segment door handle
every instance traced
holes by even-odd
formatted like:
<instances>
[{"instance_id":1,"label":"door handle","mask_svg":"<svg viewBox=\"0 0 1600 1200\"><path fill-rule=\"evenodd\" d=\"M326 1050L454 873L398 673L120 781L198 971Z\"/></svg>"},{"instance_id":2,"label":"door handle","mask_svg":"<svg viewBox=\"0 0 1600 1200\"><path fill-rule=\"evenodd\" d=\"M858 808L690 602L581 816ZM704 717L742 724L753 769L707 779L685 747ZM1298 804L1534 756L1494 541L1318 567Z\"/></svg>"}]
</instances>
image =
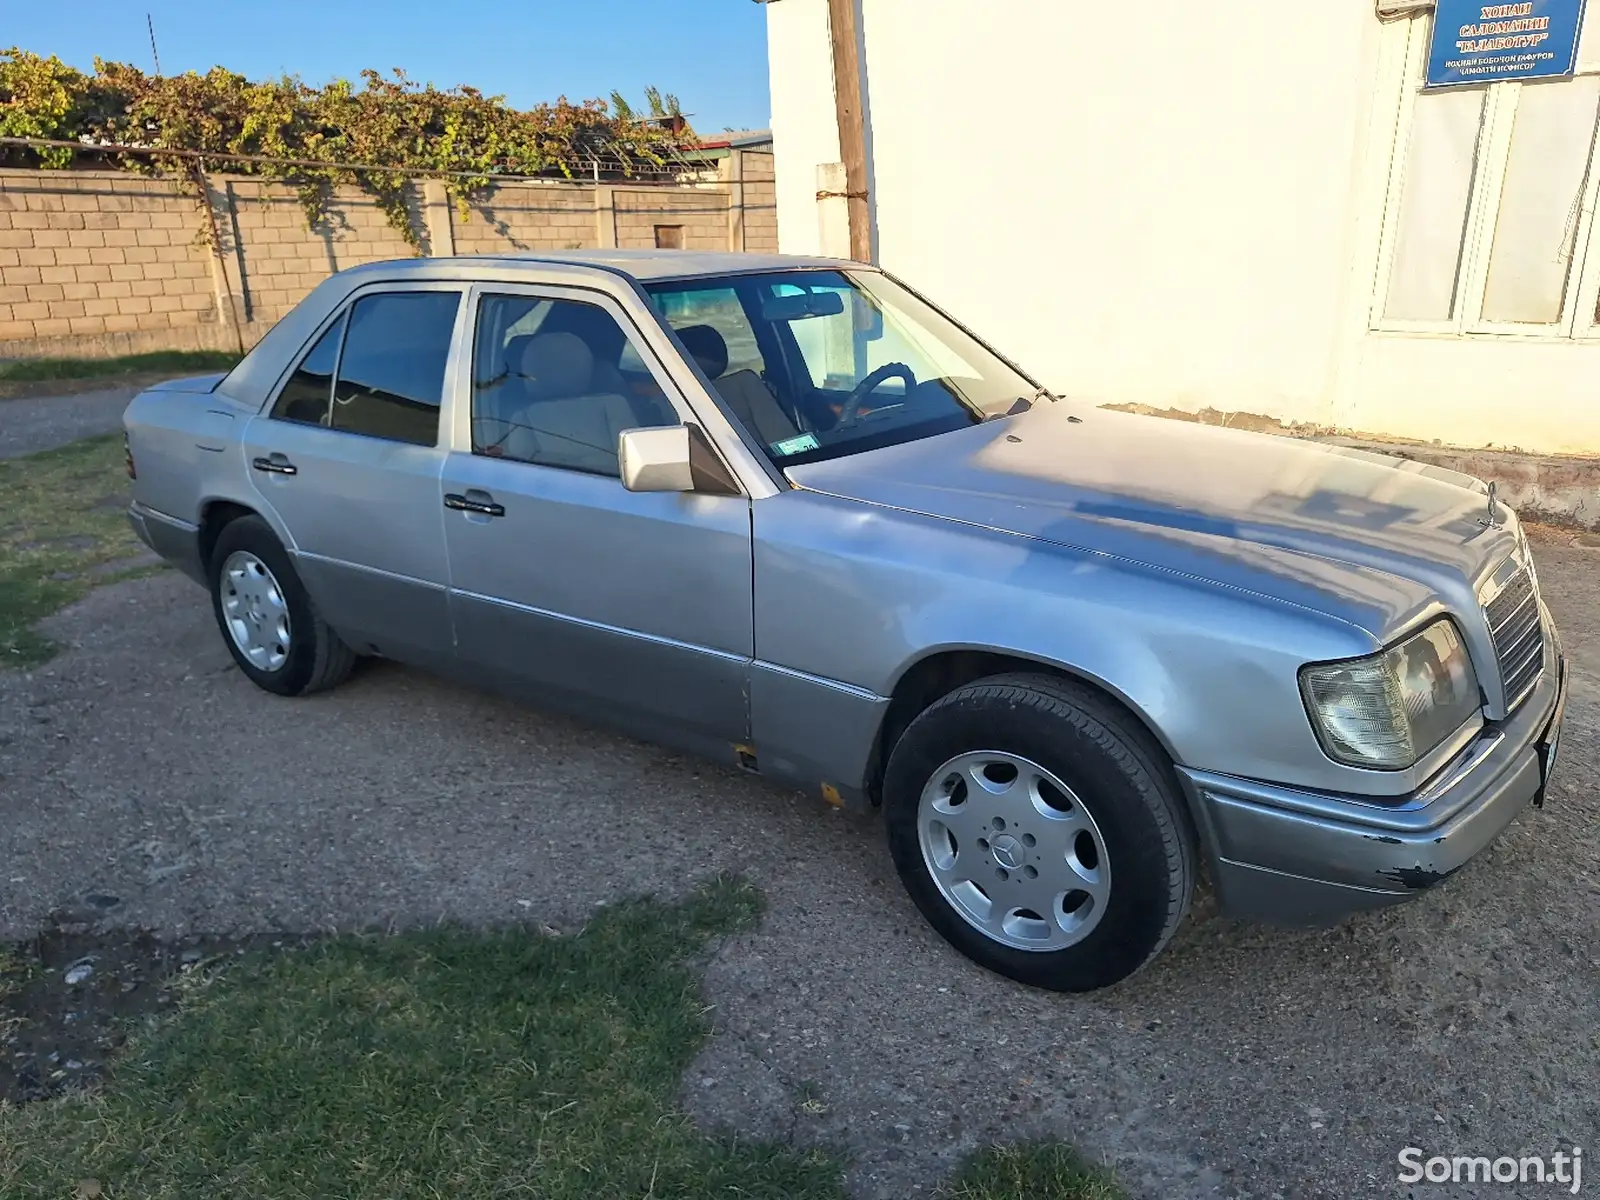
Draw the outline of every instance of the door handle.
<instances>
[{"instance_id":1,"label":"door handle","mask_svg":"<svg viewBox=\"0 0 1600 1200\"><path fill-rule=\"evenodd\" d=\"M297 468L282 453L274 452L270 456L262 457L257 457L252 460L252 467L256 470L264 472L291 476L297 474Z\"/></svg>"},{"instance_id":2,"label":"door handle","mask_svg":"<svg viewBox=\"0 0 1600 1200\"><path fill-rule=\"evenodd\" d=\"M443 496L443 502L446 508L454 510L485 515L492 517L503 517L505 513L504 506L489 499L486 493L480 493L484 499L473 498L460 494L448 493Z\"/></svg>"}]
</instances>

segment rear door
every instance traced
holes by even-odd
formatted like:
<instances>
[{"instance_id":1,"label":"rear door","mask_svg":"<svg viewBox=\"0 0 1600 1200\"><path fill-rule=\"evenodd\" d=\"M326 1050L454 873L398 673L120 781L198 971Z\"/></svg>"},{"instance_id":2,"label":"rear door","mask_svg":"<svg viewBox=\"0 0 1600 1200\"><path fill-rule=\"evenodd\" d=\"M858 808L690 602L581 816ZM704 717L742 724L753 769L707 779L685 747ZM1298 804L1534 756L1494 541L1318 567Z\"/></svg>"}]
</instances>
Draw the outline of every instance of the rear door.
<instances>
[{"instance_id":1,"label":"rear door","mask_svg":"<svg viewBox=\"0 0 1600 1200\"><path fill-rule=\"evenodd\" d=\"M441 433L446 381L450 377L462 307L461 285L418 283L361 290L320 331L263 413L249 422L241 439L256 491L289 536L296 566L326 618L355 649L418 662L447 662L453 658L447 563L438 485L446 451Z\"/></svg>"}]
</instances>

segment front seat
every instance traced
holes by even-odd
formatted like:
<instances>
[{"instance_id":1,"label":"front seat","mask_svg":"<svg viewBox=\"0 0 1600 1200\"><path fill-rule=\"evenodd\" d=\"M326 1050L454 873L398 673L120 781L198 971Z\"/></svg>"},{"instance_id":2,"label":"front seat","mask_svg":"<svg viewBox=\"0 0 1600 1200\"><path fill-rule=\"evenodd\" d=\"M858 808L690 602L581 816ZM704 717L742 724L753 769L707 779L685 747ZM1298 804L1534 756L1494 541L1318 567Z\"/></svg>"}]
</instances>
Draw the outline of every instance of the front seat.
<instances>
[{"instance_id":1,"label":"front seat","mask_svg":"<svg viewBox=\"0 0 1600 1200\"><path fill-rule=\"evenodd\" d=\"M768 445L795 437L800 431L793 419L787 414L759 375L747 369L725 374L729 357L725 339L713 326L695 325L676 330L677 336L726 402L733 415L760 441Z\"/></svg>"},{"instance_id":2,"label":"front seat","mask_svg":"<svg viewBox=\"0 0 1600 1200\"><path fill-rule=\"evenodd\" d=\"M570 332L540 334L530 339L514 369L523 377L530 399L503 442L505 457L598 474L618 475L617 451L620 431L639 425L629 401L620 394L594 391L594 355L583 339Z\"/></svg>"},{"instance_id":3,"label":"front seat","mask_svg":"<svg viewBox=\"0 0 1600 1200\"><path fill-rule=\"evenodd\" d=\"M474 450L496 456L507 454L506 443L529 399L527 383L519 371L527 350L535 335L522 335L510 339L503 349L498 373L493 379L475 380L472 407Z\"/></svg>"}]
</instances>

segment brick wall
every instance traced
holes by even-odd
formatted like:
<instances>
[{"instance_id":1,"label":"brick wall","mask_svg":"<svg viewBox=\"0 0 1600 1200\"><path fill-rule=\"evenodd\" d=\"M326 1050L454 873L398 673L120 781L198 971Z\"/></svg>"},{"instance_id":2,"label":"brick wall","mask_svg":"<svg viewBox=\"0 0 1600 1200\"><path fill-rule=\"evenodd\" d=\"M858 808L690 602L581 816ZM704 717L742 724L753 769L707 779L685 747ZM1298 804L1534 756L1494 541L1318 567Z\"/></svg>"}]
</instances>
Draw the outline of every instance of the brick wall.
<instances>
[{"instance_id":1,"label":"brick wall","mask_svg":"<svg viewBox=\"0 0 1600 1200\"><path fill-rule=\"evenodd\" d=\"M775 253L779 251L774 156L771 152L745 151L743 159L744 199L744 249L750 252Z\"/></svg>"},{"instance_id":2,"label":"brick wall","mask_svg":"<svg viewBox=\"0 0 1600 1200\"><path fill-rule=\"evenodd\" d=\"M592 248L598 245L595 188L555 184L546 186L522 184L495 188L469 206L465 219L453 203L449 213L454 249L457 254L513 253L518 251Z\"/></svg>"},{"instance_id":3,"label":"brick wall","mask_svg":"<svg viewBox=\"0 0 1600 1200\"><path fill-rule=\"evenodd\" d=\"M212 345L217 319L209 249L201 237L201 208L171 182L113 173L0 171L0 356L15 344L75 342L152 335L163 347L188 348Z\"/></svg>"},{"instance_id":4,"label":"brick wall","mask_svg":"<svg viewBox=\"0 0 1600 1200\"><path fill-rule=\"evenodd\" d=\"M264 329L286 314L320 281L339 270L369 262L413 256L414 251L370 197L355 188L337 188L317 228L308 228L306 217L293 188L252 179L218 180L226 217L231 217L231 235L224 238L225 262L240 282L241 320Z\"/></svg>"},{"instance_id":5,"label":"brick wall","mask_svg":"<svg viewBox=\"0 0 1600 1200\"><path fill-rule=\"evenodd\" d=\"M619 186L614 189L615 203L616 243L619 248L648 248L657 246L657 227L674 228L680 232L682 250L725 251L729 249L729 195L725 189L629 189Z\"/></svg>"},{"instance_id":6,"label":"brick wall","mask_svg":"<svg viewBox=\"0 0 1600 1200\"><path fill-rule=\"evenodd\" d=\"M346 267L415 253L370 196L356 188L339 188L331 195L324 218L310 229L293 189L257 178L214 176L203 199L186 184L120 172L0 170L0 359L54 355L106 355L158 349L231 349L252 344L322 279ZM505 184L476 199L464 216L435 183L409 188L408 207L425 253L488 254L604 246L654 247L658 226L678 227L683 249L777 251L772 154L745 150L697 179L673 186L539 182ZM221 253L213 252L208 226L214 221Z\"/></svg>"}]
</instances>

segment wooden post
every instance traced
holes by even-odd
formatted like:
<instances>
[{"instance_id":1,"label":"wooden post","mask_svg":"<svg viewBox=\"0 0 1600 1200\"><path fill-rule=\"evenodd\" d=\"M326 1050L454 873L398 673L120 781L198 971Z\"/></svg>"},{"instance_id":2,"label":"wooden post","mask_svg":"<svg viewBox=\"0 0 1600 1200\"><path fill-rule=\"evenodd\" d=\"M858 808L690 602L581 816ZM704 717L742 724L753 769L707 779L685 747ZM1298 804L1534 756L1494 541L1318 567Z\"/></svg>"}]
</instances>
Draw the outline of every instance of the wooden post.
<instances>
[{"instance_id":1,"label":"wooden post","mask_svg":"<svg viewBox=\"0 0 1600 1200\"><path fill-rule=\"evenodd\" d=\"M741 252L745 250L745 192L743 179L744 151L737 148L730 148L729 157L724 161L729 193L728 224L728 247L730 251Z\"/></svg>"},{"instance_id":2,"label":"wooden post","mask_svg":"<svg viewBox=\"0 0 1600 1200\"><path fill-rule=\"evenodd\" d=\"M858 51L856 0L828 0L837 124L841 158L845 166L851 257L862 262L872 262L871 230L862 99L862 81Z\"/></svg>"},{"instance_id":3,"label":"wooden post","mask_svg":"<svg viewBox=\"0 0 1600 1200\"><path fill-rule=\"evenodd\" d=\"M231 327L238 352L242 357L246 350L241 313L244 286L239 244L233 226L233 208L231 190L220 190L214 187L201 161L196 160L193 169L193 179L207 218L206 236L211 250L211 268L218 319ZM224 244L221 221L228 222L229 246Z\"/></svg>"}]
</instances>

